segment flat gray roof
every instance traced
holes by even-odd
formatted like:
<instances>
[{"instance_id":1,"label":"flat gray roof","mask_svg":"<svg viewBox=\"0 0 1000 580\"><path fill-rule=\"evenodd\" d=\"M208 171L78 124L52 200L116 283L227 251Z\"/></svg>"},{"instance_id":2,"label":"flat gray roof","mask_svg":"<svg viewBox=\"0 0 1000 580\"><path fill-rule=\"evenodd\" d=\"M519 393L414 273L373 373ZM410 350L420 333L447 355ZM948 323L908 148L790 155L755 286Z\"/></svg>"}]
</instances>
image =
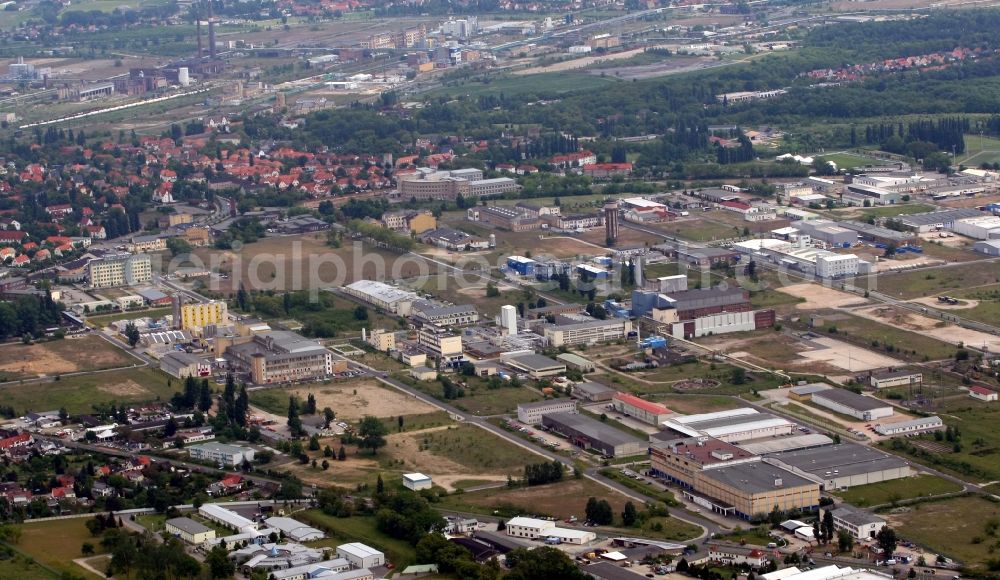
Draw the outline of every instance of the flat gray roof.
<instances>
[{"instance_id":1,"label":"flat gray roof","mask_svg":"<svg viewBox=\"0 0 1000 580\"><path fill-rule=\"evenodd\" d=\"M701 431L714 428L753 423L774 419L784 419L769 413L752 413L754 414L736 415L688 423L684 425L689 428Z\"/></svg>"},{"instance_id":2,"label":"flat gray roof","mask_svg":"<svg viewBox=\"0 0 1000 580\"><path fill-rule=\"evenodd\" d=\"M843 504L832 511L833 516L852 524L858 526L874 523L885 523L885 520L871 512L857 508L847 504Z\"/></svg>"},{"instance_id":3,"label":"flat gray roof","mask_svg":"<svg viewBox=\"0 0 1000 580\"><path fill-rule=\"evenodd\" d=\"M905 225L911 227L941 224L964 218L981 216L987 214L975 208L960 208L954 209L928 212L906 215L900 215L895 218Z\"/></svg>"},{"instance_id":4,"label":"flat gray roof","mask_svg":"<svg viewBox=\"0 0 1000 580\"><path fill-rule=\"evenodd\" d=\"M212 530L201 523L186 517L179 517L166 520L165 523L190 534L201 534Z\"/></svg>"},{"instance_id":5,"label":"flat gray roof","mask_svg":"<svg viewBox=\"0 0 1000 580\"><path fill-rule=\"evenodd\" d=\"M565 368L565 364L554 360L546 356L535 354L526 354L521 356L510 357L508 361L530 370L546 370L560 367Z\"/></svg>"},{"instance_id":6,"label":"flat gray roof","mask_svg":"<svg viewBox=\"0 0 1000 580\"><path fill-rule=\"evenodd\" d=\"M889 469L895 469L908 466L908 462L900 458L866 446L853 443L843 443L832 445L775 453L765 456L824 479L854 475Z\"/></svg>"},{"instance_id":7,"label":"flat gray roof","mask_svg":"<svg viewBox=\"0 0 1000 580\"><path fill-rule=\"evenodd\" d=\"M844 405L858 411L870 411L892 406L890 404L871 397L867 397L848 390L838 388L828 389L813 394L813 399L821 398Z\"/></svg>"},{"instance_id":8,"label":"flat gray roof","mask_svg":"<svg viewBox=\"0 0 1000 580\"><path fill-rule=\"evenodd\" d=\"M834 388L829 385L820 383L812 383L809 384L792 387L791 392L798 395L802 395L813 394L817 392L828 390Z\"/></svg>"},{"instance_id":9,"label":"flat gray roof","mask_svg":"<svg viewBox=\"0 0 1000 580\"><path fill-rule=\"evenodd\" d=\"M615 428L592 418L573 413L564 413L545 414L543 421L550 420L582 433L591 438L611 446L615 446L639 442L639 439Z\"/></svg>"},{"instance_id":10,"label":"flat gray roof","mask_svg":"<svg viewBox=\"0 0 1000 580\"><path fill-rule=\"evenodd\" d=\"M532 409L545 408L553 406L559 406L567 404L572 404L575 406L576 401L572 399L562 398L558 398L554 399L550 399L536 402L522 403L517 405L518 409Z\"/></svg>"},{"instance_id":11,"label":"flat gray roof","mask_svg":"<svg viewBox=\"0 0 1000 580\"><path fill-rule=\"evenodd\" d=\"M724 485L753 493L758 493L783 488L791 488L818 484L781 467L761 462L754 462L707 470L703 471L703 475ZM780 487L774 483L780 479Z\"/></svg>"}]
</instances>

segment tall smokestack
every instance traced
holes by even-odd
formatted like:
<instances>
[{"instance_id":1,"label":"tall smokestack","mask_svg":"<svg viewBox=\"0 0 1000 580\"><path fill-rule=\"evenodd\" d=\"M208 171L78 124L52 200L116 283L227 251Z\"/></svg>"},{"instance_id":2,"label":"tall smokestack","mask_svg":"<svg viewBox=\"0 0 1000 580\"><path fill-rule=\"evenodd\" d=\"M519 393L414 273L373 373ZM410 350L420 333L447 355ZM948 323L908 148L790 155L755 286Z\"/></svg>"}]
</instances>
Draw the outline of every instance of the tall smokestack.
<instances>
[{"instance_id":1,"label":"tall smokestack","mask_svg":"<svg viewBox=\"0 0 1000 580\"><path fill-rule=\"evenodd\" d=\"M197 32L197 56L200 61L203 57L202 31L201 28L201 15L199 10L196 23L197 22L196 26Z\"/></svg>"},{"instance_id":2,"label":"tall smokestack","mask_svg":"<svg viewBox=\"0 0 1000 580\"><path fill-rule=\"evenodd\" d=\"M215 24L211 0L209 0L209 12L208 31L209 53L211 59L215 61L216 57Z\"/></svg>"}]
</instances>

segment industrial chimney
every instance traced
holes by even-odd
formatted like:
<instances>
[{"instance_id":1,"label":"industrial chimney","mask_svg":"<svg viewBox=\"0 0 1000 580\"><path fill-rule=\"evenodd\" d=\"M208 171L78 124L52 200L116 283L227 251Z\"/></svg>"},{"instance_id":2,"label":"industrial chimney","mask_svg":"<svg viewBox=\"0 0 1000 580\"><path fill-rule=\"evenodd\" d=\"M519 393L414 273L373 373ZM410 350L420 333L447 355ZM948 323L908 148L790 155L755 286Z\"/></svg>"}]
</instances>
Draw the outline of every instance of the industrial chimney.
<instances>
[{"instance_id":1,"label":"industrial chimney","mask_svg":"<svg viewBox=\"0 0 1000 580\"><path fill-rule=\"evenodd\" d=\"M211 61L216 59L215 21L213 13L211 0L209 3L209 10L208 31L209 53Z\"/></svg>"}]
</instances>

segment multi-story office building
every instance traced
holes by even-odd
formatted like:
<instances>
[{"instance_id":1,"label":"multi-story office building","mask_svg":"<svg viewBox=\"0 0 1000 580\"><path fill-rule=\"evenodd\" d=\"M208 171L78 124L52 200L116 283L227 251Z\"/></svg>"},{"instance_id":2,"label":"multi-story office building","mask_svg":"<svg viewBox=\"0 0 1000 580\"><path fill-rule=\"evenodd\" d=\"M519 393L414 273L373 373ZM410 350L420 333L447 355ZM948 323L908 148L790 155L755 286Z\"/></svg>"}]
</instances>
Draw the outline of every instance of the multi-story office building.
<instances>
[{"instance_id":1,"label":"multi-story office building","mask_svg":"<svg viewBox=\"0 0 1000 580\"><path fill-rule=\"evenodd\" d=\"M117 254L93 260L88 265L88 279L91 288L106 288L137 285L147 283L152 280L152 270L150 256L143 254Z\"/></svg>"},{"instance_id":2,"label":"multi-story office building","mask_svg":"<svg viewBox=\"0 0 1000 580\"><path fill-rule=\"evenodd\" d=\"M330 351L317 342L290 331L273 331L254 335L250 341L228 347L225 352L224 357L236 371L249 375L250 382L257 385L323 379L333 374L333 359Z\"/></svg>"}]
</instances>

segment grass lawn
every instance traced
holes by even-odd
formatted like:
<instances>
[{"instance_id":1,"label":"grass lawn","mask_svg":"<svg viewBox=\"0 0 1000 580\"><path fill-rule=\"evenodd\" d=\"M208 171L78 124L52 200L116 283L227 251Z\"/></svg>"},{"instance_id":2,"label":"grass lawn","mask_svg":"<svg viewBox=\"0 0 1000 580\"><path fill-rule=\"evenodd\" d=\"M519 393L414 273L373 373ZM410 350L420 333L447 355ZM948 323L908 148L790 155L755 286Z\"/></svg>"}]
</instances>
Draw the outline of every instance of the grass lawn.
<instances>
[{"instance_id":1,"label":"grass lawn","mask_svg":"<svg viewBox=\"0 0 1000 580\"><path fill-rule=\"evenodd\" d=\"M137 369L68 377L56 381L15 384L0 387L0 395L7 405L13 406L19 413L29 410L38 411L65 407L70 414L92 411L92 406L98 404L120 404L124 402L147 402L167 400L182 387L179 381L168 386L169 377L161 371L147 368Z\"/></svg>"},{"instance_id":2,"label":"grass lawn","mask_svg":"<svg viewBox=\"0 0 1000 580\"><path fill-rule=\"evenodd\" d=\"M859 214L862 218L872 216L877 218L882 217L889 218L897 216L928 212L933 211L936 207L928 204L913 203L915 204L906 204L894 205L866 208L859 210Z\"/></svg>"},{"instance_id":3,"label":"grass lawn","mask_svg":"<svg viewBox=\"0 0 1000 580\"><path fill-rule=\"evenodd\" d=\"M524 465L544 461L541 457L509 442L500 439L495 435L483 429L471 425L461 424L446 429L426 433L420 437L421 443L429 453L449 459L472 469L487 471L521 471Z\"/></svg>"},{"instance_id":4,"label":"grass lawn","mask_svg":"<svg viewBox=\"0 0 1000 580\"><path fill-rule=\"evenodd\" d=\"M751 292L750 297L751 304L754 309L765 309L805 302L805 299L771 289L765 289L755 292Z\"/></svg>"},{"instance_id":5,"label":"grass lawn","mask_svg":"<svg viewBox=\"0 0 1000 580\"><path fill-rule=\"evenodd\" d=\"M966 150L960 162L968 166L978 167L981 163L994 163L1000 161L1000 139L976 134L965 135Z\"/></svg>"},{"instance_id":6,"label":"grass lawn","mask_svg":"<svg viewBox=\"0 0 1000 580\"><path fill-rule=\"evenodd\" d=\"M668 235L698 242L705 242L736 237L742 235L742 228L711 221L696 219L685 221L680 221L658 226L651 226L651 228L659 230Z\"/></svg>"},{"instance_id":7,"label":"grass lawn","mask_svg":"<svg viewBox=\"0 0 1000 580\"><path fill-rule=\"evenodd\" d=\"M55 580L60 578L60 575L49 571L41 566L36 562L26 557L15 553L12 557L6 559L0 560L0 578L6 578L22 580Z\"/></svg>"},{"instance_id":8,"label":"grass lawn","mask_svg":"<svg viewBox=\"0 0 1000 580\"><path fill-rule=\"evenodd\" d=\"M963 408L956 405L947 412L940 415L945 423L958 429L960 434L961 450L957 453L921 453L906 444L922 440L934 441L934 437L928 436L901 441L895 440L885 446L890 450L902 452L943 471L957 474L970 481L994 481L1000 479L1000 431L996 427L1000 422L1000 408L985 405L966 397L968 403ZM951 443L944 443L950 447Z\"/></svg>"},{"instance_id":9,"label":"grass lawn","mask_svg":"<svg viewBox=\"0 0 1000 580\"><path fill-rule=\"evenodd\" d=\"M480 80L464 81L454 84L449 84L433 90L423 95L429 99L444 96L448 97L494 95L501 92L507 95L569 93L608 88L618 81L614 79L578 73L544 73L540 74L488 78L485 82Z\"/></svg>"},{"instance_id":10,"label":"grass lawn","mask_svg":"<svg viewBox=\"0 0 1000 580\"><path fill-rule=\"evenodd\" d=\"M79 338L47 341L26 345L19 343L5 344L0 351L0 380L7 381L44 376L56 376L65 373L100 370L130 366L139 360L100 337L92 334Z\"/></svg>"},{"instance_id":11,"label":"grass lawn","mask_svg":"<svg viewBox=\"0 0 1000 580\"><path fill-rule=\"evenodd\" d=\"M996 284L960 293L956 293L956 297L979 301L975 307L955 312L962 317L994 324L1000 320L1000 284Z\"/></svg>"},{"instance_id":12,"label":"grass lawn","mask_svg":"<svg viewBox=\"0 0 1000 580\"><path fill-rule=\"evenodd\" d=\"M838 169L852 169L856 167L875 166L881 166L885 163L870 158L848 153L833 153L831 154L818 154L822 159L829 162L835 163Z\"/></svg>"},{"instance_id":13,"label":"grass lawn","mask_svg":"<svg viewBox=\"0 0 1000 580\"><path fill-rule=\"evenodd\" d=\"M621 513L628 498L589 479L575 479L570 475L568 479L558 483L539 486L510 488L504 487L460 494L451 494L440 501L441 507L458 511L490 515L497 511L504 517L512 517L518 515L529 515L548 516L564 519L576 514L579 519L584 517L586 504L589 497L605 498L611 505L616 515Z\"/></svg>"},{"instance_id":14,"label":"grass lawn","mask_svg":"<svg viewBox=\"0 0 1000 580\"><path fill-rule=\"evenodd\" d=\"M769 534L770 529L766 526L757 526L750 528L745 528L737 527L727 534L716 535L714 539L722 541L726 541L738 543L744 543L763 546L775 541Z\"/></svg>"},{"instance_id":15,"label":"grass lawn","mask_svg":"<svg viewBox=\"0 0 1000 580\"><path fill-rule=\"evenodd\" d=\"M616 468L606 468L601 470L601 474L654 500L663 502L668 505L676 505L677 501L672 493L666 490L660 491L653 486L624 475Z\"/></svg>"},{"instance_id":16,"label":"grass lawn","mask_svg":"<svg viewBox=\"0 0 1000 580\"><path fill-rule=\"evenodd\" d=\"M661 367L653 370L630 373L625 376L618 374L606 374L594 376L594 380L641 395L679 392L718 395L734 395L775 388L782 382L778 377L762 373L747 373L745 383L735 385L732 381L735 367L724 363L707 363L698 361L691 363ZM719 386L674 391L676 383L693 379L708 379L718 381Z\"/></svg>"},{"instance_id":17,"label":"grass lawn","mask_svg":"<svg viewBox=\"0 0 1000 580\"><path fill-rule=\"evenodd\" d=\"M459 409L482 416L505 414L515 411L518 404L543 400L542 394L524 387L505 387L494 389L490 389L485 386L485 381L472 377L461 377L469 386L465 388L463 397L447 402ZM397 375L398 379L440 400L445 401L443 394L443 385L437 381L414 381L409 376Z\"/></svg>"},{"instance_id":18,"label":"grass lawn","mask_svg":"<svg viewBox=\"0 0 1000 580\"><path fill-rule=\"evenodd\" d=\"M925 271L916 271L894 274L882 274L877 277L878 291L897 298L909 299L946 293L950 293L975 287L1000 283L1000 272L997 268L985 267L981 264L970 263L944 269Z\"/></svg>"},{"instance_id":19,"label":"grass lawn","mask_svg":"<svg viewBox=\"0 0 1000 580\"><path fill-rule=\"evenodd\" d=\"M172 313L170 306L165 308L157 308L141 310L132 310L104 315L91 315L86 318L87 322L92 326L98 328L102 328L107 326L114 322L121 320L133 319L140 317L147 317L158 318Z\"/></svg>"},{"instance_id":20,"label":"grass lawn","mask_svg":"<svg viewBox=\"0 0 1000 580\"><path fill-rule=\"evenodd\" d=\"M103 552L99 539L92 536L85 525L87 518L75 518L64 520L58 520L34 523L26 523L21 526L22 536L15 547L37 561L41 565L63 572L90 577L95 577L71 561L80 557L83 543L88 542L93 545L96 553Z\"/></svg>"},{"instance_id":21,"label":"grass lawn","mask_svg":"<svg viewBox=\"0 0 1000 580\"><path fill-rule=\"evenodd\" d=\"M143 514L141 515L137 515L135 521L143 527L153 533L158 533L164 530L167 517L162 514Z\"/></svg>"},{"instance_id":22,"label":"grass lawn","mask_svg":"<svg viewBox=\"0 0 1000 580\"><path fill-rule=\"evenodd\" d=\"M327 546L332 547L345 543L354 542L361 542L384 552L388 560L395 565L398 570L416 562L414 548L407 542L390 537L378 530L375 517L359 517L339 518L325 514L321 511L315 509L295 513L295 518L328 532L331 537L317 542L310 542L309 545L313 547Z\"/></svg>"},{"instance_id":23,"label":"grass lawn","mask_svg":"<svg viewBox=\"0 0 1000 580\"><path fill-rule=\"evenodd\" d=\"M889 516L890 523L900 536L957 560L968 566L977 566L992 558L997 539L989 535L984 528L988 521L1000 519L1000 505L977 496L970 496L917 505L905 512Z\"/></svg>"},{"instance_id":24,"label":"grass lawn","mask_svg":"<svg viewBox=\"0 0 1000 580\"><path fill-rule=\"evenodd\" d=\"M863 507L892 503L897 501L961 491L961 487L955 483L933 475L919 475L912 477L853 487L845 491L837 491L833 493L852 505Z\"/></svg>"}]
</instances>

